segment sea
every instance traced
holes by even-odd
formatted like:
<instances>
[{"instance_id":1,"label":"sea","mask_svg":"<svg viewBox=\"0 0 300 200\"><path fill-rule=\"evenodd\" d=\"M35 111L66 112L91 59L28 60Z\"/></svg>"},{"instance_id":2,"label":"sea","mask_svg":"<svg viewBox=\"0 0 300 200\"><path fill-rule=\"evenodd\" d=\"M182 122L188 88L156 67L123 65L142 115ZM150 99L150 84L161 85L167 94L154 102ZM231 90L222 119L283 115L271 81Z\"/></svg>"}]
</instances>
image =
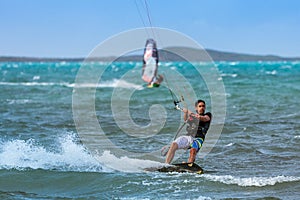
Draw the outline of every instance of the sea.
<instances>
[{"instance_id":1,"label":"sea","mask_svg":"<svg viewBox=\"0 0 300 200\"><path fill-rule=\"evenodd\" d=\"M89 62L0 62L0 199L22 200L37 199L193 199L201 200L220 199L299 199L300 193L300 61L288 61L218 62L211 63L201 62L161 62L157 72L165 77L160 87L148 88L141 78L142 62ZM181 111L174 109L174 100L181 101L179 105L194 112L194 101L201 98L206 101L206 111L212 112L212 123L202 149L198 154L196 161L204 170L204 174L171 172L167 173L148 170L164 166L164 158L159 152L175 138L178 130L183 123ZM174 162L183 162L187 159L188 151L177 152ZM184 135L185 127L179 132Z\"/></svg>"}]
</instances>

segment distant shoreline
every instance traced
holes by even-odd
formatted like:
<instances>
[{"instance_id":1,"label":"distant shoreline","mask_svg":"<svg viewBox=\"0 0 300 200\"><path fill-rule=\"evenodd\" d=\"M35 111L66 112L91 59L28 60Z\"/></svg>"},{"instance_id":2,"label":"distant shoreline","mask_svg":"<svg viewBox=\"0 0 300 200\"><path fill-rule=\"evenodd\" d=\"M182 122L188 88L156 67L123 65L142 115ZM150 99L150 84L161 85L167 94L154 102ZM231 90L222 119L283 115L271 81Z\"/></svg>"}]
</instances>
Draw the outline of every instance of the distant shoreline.
<instances>
[{"instance_id":1,"label":"distant shoreline","mask_svg":"<svg viewBox=\"0 0 300 200\"><path fill-rule=\"evenodd\" d=\"M218 51L214 50L206 49L206 51L213 61L300 61L300 57L284 57L273 55L260 55L246 54L226 52ZM186 61L186 59L189 61L212 61L206 56L200 57L201 53L207 55L204 50L200 50L196 49L181 47L171 47L165 49L159 50L160 61ZM5 56L0 56L0 62L65 62L81 62L85 60L85 58L45 58L41 57ZM129 55L131 56L113 57L109 57L89 58L88 61L100 61L104 62L111 61L142 61L142 55ZM176 54L172 52L178 52Z\"/></svg>"}]
</instances>

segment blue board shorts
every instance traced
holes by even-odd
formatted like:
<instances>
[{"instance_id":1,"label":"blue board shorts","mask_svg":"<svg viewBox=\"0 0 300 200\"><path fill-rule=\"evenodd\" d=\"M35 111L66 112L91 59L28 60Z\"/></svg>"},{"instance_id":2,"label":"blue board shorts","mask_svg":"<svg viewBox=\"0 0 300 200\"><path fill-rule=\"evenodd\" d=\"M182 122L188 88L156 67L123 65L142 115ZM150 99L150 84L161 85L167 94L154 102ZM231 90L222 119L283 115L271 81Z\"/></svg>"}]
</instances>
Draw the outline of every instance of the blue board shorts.
<instances>
[{"instance_id":1,"label":"blue board shorts","mask_svg":"<svg viewBox=\"0 0 300 200\"><path fill-rule=\"evenodd\" d=\"M188 136L184 135L186 136L181 136L177 138L174 142L177 143L178 147L178 149L186 149L195 148L197 151L198 152L202 146L202 145L204 141L202 138L194 138L190 136Z\"/></svg>"},{"instance_id":2,"label":"blue board shorts","mask_svg":"<svg viewBox=\"0 0 300 200\"><path fill-rule=\"evenodd\" d=\"M202 146L202 145L204 141L202 138L195 138L190 146L190 148L195 148L197 151L198 152Z\"/></svg>"}]
</instances>

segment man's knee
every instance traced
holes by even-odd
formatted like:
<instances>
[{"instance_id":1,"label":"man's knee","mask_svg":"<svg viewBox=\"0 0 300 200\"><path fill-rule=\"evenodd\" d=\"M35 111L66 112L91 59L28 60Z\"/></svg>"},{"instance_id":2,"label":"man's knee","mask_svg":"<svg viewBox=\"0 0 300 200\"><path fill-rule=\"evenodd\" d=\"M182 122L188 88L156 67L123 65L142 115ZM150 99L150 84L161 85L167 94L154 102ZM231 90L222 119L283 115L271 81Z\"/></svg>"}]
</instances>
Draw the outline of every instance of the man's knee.
<instances>
[{"instance_id":1,"label":"man's knee","mask_svg":"<svg viewBox=\"0 0 300 200\"><path fill-rule=\"evenodd\" d=\"M175 150L179 149L178 148L178 144L176 142L172 142L171 147L170 145L170 149Z\"/></svg>"}]
</instances>

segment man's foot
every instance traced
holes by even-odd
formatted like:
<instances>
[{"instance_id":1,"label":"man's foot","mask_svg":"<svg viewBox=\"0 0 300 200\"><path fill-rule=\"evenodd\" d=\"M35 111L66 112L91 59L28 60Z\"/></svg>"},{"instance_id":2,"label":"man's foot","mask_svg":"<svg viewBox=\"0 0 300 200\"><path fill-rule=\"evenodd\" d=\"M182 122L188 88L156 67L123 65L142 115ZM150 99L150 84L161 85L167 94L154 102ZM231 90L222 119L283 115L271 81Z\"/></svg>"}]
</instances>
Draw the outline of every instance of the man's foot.
<instances>
[{"instance_id":1,"label":"man's foot","mask_svg":"<svg viewBox=\"0 0 300 200\"><path fill-rule=\"evenodd\" d=\"M194 163L189 163L188 166L191 167L192 167Z\"/></svg>"}]
</instances>

